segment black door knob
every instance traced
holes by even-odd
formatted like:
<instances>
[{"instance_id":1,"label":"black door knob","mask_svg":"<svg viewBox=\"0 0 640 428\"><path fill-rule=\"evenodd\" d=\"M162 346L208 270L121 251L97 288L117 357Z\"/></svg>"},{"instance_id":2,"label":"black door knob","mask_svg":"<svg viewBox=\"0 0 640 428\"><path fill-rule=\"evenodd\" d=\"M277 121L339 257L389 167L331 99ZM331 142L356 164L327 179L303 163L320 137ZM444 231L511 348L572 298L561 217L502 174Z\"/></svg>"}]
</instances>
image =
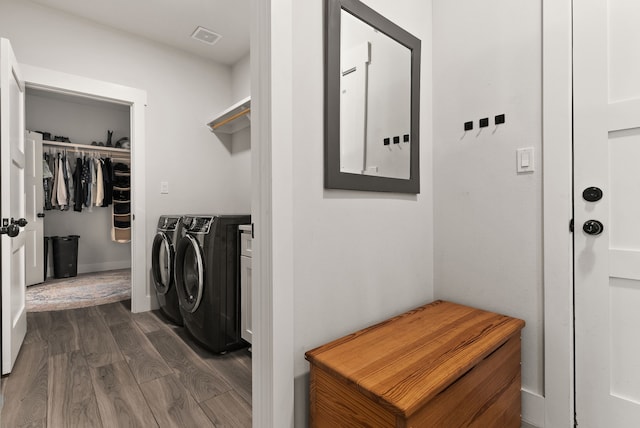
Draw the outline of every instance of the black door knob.
<instances>
[{"instance_id":1,"label":"black door knob","mask_svg":"<svg viewBox=\"0 0 640 428\"><path fill-rule=\"evenodd\" d=\"M583 199L590 202L594 202L598 201L603 198L603 193L601 189L597 187L587 187L583 192Z\"/></svg>"},{"instance_id":2,"label":"black door knob","mask_svg":"<svg viewBox=\"0 0 640 428\"><path fill-rule=\"evenodd\" d=\"M21 218L17 220L14 220L13 217L11 223L20 227L25 227L28 223L28 222L25 218Z\"/></svg>"},{"instance_id":3,"label":"black door knob","mask_svg":"<svg viewBox=\"0 0 640 428\"><path fill-rule=\"evenodd\" d=\"M40 218L44 218L45 216L45 214L43 213L37 213L37 217Z\"/></svg>"},{"instance_id":4,"label":"black door knob","mask_svg":"<svg viewBox=\"0 0 640 428\"><path fill-rule=\"evenodd\" d=\"M604 228L603 224L599 221L595 220L589 220L584 223L583 227L583 231L588 234L591 235L598 235L602 233Z\"/></svg>"},{"instance_id":5,"label":"black door knob","mask_svg":"<svg viewBox=\"0 0 640 428\"><path fill-rule=\"evenodd\" d=\"M19 234L20 230L17 224L10 224L10 225L6 227L6 232L8 236L12 238L17 236Z\"/></svg>"}]
</instances>

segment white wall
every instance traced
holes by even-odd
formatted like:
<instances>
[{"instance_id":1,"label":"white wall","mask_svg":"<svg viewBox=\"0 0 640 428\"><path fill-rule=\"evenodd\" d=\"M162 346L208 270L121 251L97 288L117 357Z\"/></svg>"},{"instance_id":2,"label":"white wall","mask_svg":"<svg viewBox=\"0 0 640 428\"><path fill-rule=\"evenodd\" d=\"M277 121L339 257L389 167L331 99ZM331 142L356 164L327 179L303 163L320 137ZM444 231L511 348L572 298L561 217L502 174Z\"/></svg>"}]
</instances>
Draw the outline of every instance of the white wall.
<instances>
[{"instance_id":1,"label":"white wall","mask_svg":"<svg viewBox=\"0 0 640 428\"><path fill-rule=\"evenodd\" d=\"M147 90L148 104L146 112L146 179L147 191L146 222L148 242L144 245L150 249L159 215L175 213L248 213L250 209L250 194L247 186L236 186L236 180L229 180L248 162L236 162L236 157L232 150L205 126L214 115L231 105L231 68L204 59L67 14L28 2L5 0L0 5L0 36L10 39L19 62ZM160 181L169 181L169 194L160 194Z\"/></svg>"},{"instance_id":2,"label":"white wall","mask_svg":"<svg viewBox=\"0 0 640 428\"><path fill-rule=\"evenodd\" d=\"M233 178L234 185L240 194L245 195L251 195L251 129L248 127L234 133L231 137L231 151L236 167ZM251 95L250 55L248 54L231 67L231 104L234 104Z\"/></svg>"},{"instance_id":3,"label":"white wall","mask_svg":"<svg viewBox=\"0 0 640 428\"><path fill-rule=\"evenodd\" d=\"M250 55L248 54L236 62L232 67L232 75L231 90L232 104L241 100L246 97L251 95Z\"/></svg>"},{"instance_id":4,"label":"white wall","mask_svg":"<svg viewBox=\"0 0 640 428\"><path fill-rule=\"evenodd\" d=\"M431 147L431 71L429 59L431 55L431 2L420 0L391 4L382 0L366 1L369 5L402 26L422 40L421 129L421 195L407 195L331 190L325 190L323 183L323 2L296 2L292 0L282 9L292 12L290 16L277 14L271 36L272 58L273 194L274 249L273 258L273 298L276 306L292 298L293 370L291 375L295 377L295 411L291 423L295 426L305 426L308 418L308 365L303 352L328 341L432 300L433 290ZM275 380L274 400L280 409L280 397L287 397L288 378ZM277 312L275 325L288 315ZM276 337L287 339L287 334L278 333Z\"/></svg>"},{"instance_id":5,"label":"white wall","mask_svg":"<svg viewBox=\"0 0 640 428\"><path fill-rule=\"evenodd\" d=\"M544 393L544 356L542 240L541 97L541 1L513 2L506 0L489 0L480 3L472 0L453 2L436 0L433 7L434 79L434 152L435 296L481 307L524 319L527 324L523 332L522 369L523 388L530 393L523 396L524 416L537 419L539 415L527 415L529 411L543 412L544 408L531 409ZM536 172L520 175L516 173L516 148L534 147ZM506 113L506 124L495 127L494 115ZM490 126L479 131L478 118L490 117ZM474 120L474 131L463 132L463 122Z\"/></svg>"},{"instance_id":6,"label":"white wall","mask_svg":"<svg viewBox=\"0 0 640 428\"><path fill-rule=\"evenodd\" d=\"M129 107L115 104L108 104L76 97L71 101L66 97L27 90L25 105L25 121L27 129L50 132L52 136L66 136L75 144L89 144L93 141L106 143L108 129L114 131L112 142L115 143L120 137L129 136L130 121L129 116ZM44 225L44 236L57 236L80 235L77 267L78 273L93 272L131 267L131 244L116 243L111 240L112 207L92 207L90 211L84 205L82 212L75 212L72 207L68 211L50 210L45 212ZM75 160L81 155L69 152L69 162L73 171L76 167ZM56 153L63 148L50 148L45 147L43 151ZM53 271L50 267L48 274L53 276Z\"/></svg>"}]
</instances>

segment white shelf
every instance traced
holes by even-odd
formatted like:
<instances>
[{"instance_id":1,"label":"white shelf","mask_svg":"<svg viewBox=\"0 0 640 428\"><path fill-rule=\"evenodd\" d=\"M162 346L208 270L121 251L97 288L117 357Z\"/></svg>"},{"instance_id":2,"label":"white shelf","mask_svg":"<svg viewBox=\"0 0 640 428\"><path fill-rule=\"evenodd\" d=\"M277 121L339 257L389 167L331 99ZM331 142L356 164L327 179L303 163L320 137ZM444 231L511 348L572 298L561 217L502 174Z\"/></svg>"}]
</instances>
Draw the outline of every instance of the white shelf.
<instances>
[{"instance_id":1,"label":"white shelf","mask_svg":"<svg viewBox=\"0 0 640 428\"><path fill-rule=\"evenodd\" d=\"M43 140L43 146L57 147L61 147L69 150L78 152L81 151L92 151L105 153L108 152L118 153L122 153L130 155L131 151L128 149L123 149L114 147L80 144L76 144L64 142L60 142L45 140Z\"/></svg>"},{"instance_id":2,"label":"white shelf","mask_svg":"<svg viewBox=\"0 0 640 428\"><path fill-rule=\"evenodd\" d=\"M249 96L230 107L217 115L215 119L207 124L211 131L217 133L232 134L249 126L250 124L251 96Z\"/></svg>"}]
</instances>

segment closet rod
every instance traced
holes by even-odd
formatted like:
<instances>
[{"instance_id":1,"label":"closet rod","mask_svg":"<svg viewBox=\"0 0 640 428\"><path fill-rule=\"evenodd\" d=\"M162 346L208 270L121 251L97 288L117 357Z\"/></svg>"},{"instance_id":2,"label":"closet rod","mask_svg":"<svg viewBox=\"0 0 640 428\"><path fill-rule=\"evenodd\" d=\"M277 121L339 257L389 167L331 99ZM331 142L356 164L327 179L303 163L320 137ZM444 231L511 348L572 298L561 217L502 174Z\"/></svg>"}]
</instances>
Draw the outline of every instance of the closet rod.
<instances>
[{"instance_id":1,"label":"closet rod","mask_svg":"<svg viewBox=\"0 0 640 428\"><path fill-rule=\"evenodd\" d=\"M82 145L73 144L62 142L47 141L43 141L43 146L56 147L65 148L66 150L76 152L91 151L103 153L110 153L129 154L132 152L128 149L124 149L104 146Z\"/></svg>"}]
</instances>

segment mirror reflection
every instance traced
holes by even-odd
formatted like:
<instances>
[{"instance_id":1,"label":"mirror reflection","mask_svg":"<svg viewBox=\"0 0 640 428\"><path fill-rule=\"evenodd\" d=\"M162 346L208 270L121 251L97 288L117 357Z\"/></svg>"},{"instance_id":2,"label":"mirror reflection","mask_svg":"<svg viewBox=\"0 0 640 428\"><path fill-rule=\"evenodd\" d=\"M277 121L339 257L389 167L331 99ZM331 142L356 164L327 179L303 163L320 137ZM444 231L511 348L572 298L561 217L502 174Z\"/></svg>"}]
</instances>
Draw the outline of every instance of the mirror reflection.
<instances>
[{"instance_id":1,"label":"mirror reflection","mask_svg":"<svg viewBox=\"0 0 640 428\"><path fill-rule=\"evenodd\" d=\"M340 172L403 179L410 179L411 143L411 50L348 12L342 8L340 23Z\"/></svg>"}]
</instances>

